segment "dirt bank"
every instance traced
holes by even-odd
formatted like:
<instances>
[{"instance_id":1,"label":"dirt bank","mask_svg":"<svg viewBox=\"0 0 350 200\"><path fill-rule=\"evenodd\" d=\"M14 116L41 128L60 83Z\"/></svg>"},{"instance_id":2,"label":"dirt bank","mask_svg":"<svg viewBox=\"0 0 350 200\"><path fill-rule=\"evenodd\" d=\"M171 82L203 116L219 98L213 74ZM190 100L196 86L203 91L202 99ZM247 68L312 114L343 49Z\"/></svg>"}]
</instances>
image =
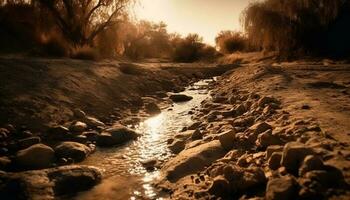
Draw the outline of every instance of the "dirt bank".
<instances>
[{"instance_id":1,"label":"dirt bank","mask_svg":"<svg viewBox=\"0 0 350 200\"><path fill-rule=\"evenodd\" d=\"M200 135L198 138L190 137L185 138L185 145L178 155L163 166L161 186L171 190L173 199L318 199L349 199L350 167L349 155L350 149L350 129L349 125L350 113L350 65L342 63L325 60L321 62L301 61L285 63L278 63L270 58L246 64L221 77L212 94L214 99L204 101L201 108L197 109L194 119L195 123L189 127L183 128L193 130L193 134ZM176 137L189 132L179 132Z\"/></svg>"},{"instance_id":2,"label":"dirt bank","mask_svg":"<svg viewBox=\"0 0 350 200\"><path fill-rule=\"evenodd\" d=\"M73 109L78 108L83 110L89 114L97 117L105 122L121 119L127 110L137 110L142 104L141 97L148 95L158 96L162 93L182 90L183 86L195 79L219 75L230 69L234 65L219 66L204 64L147 63L129 63L113 61L98 62L64 59L51 59L8 57L0 57L0 124L12 123L18 127L22 125L26 126L31 130L40 131L51 125L64 123L71 118Z\"/></svg>"}]
</instances>

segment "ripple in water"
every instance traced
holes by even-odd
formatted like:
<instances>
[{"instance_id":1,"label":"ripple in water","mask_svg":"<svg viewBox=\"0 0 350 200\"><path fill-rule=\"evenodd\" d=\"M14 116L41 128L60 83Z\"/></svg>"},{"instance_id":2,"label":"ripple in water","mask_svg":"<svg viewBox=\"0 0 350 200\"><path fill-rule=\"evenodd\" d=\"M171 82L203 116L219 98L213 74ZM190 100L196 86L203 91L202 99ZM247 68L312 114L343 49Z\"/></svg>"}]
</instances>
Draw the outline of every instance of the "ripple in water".
<instances>
[{"instance_id":1,"label":"ripple in water","mask_svg":"<svg viewBox=\"0 0 350 200\"><path fill-rule=\"evenodd\" d=\"M188 112L199 105L204 100L209 97L207 85L213 79L200 81L189 87L182 93L194 97L191 101L183 103L177 103L173 105L172 109L164 110L158 115L138 124L135 128L142 136L137 140L129 143L117 148L107 148L109 149L100 148L85 161L81 164L95 166L104 170L104 178L103 182L92 190L78 195L76 199L90 200L95 199L104 199L123 200L128 199L132 200L141 199L163 199L164 195L160 193L152 186L152 182L158 177L159 171L148 172L141 163L147 160L151 160L155 159L161 162L168 160L173 155L167 147L167 140L171 138L184 127L192 124L191 116Z\"/></svg>"}]
</instances>

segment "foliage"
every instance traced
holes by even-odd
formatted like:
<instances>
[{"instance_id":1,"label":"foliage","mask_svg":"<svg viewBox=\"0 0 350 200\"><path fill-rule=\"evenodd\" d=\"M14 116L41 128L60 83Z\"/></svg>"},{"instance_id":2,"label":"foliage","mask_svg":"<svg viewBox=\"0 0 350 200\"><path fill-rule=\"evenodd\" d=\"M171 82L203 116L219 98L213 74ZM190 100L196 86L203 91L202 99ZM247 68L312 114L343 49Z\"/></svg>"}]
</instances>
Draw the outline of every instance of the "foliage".
<instances>
[{"instance_id":1,"label":"foliage","mask_svg":"<svg viewBox=\"0 0 350 200\"><path fill-rule=\"evenodd\" d=\"M295 50L302 50L305 52L320 53L321 49L327 49L325 42L329 36L333 24L339 20L344 13L350 13L349 1L345 0L264 0L251 3L242 15L243 24L249 40L253 44L262 47L267 50L276 50L282 53L288 53ZM343 25L342 30L349 31L347 27ZM338 33L342 33L341 29ZM347 24L350 25L348 20Z\"/></svg>"},{"instance_id":2,"label":"foliage","mask_svg":"<svg viewBox=\"0 0 350 200\"><path fill-rule=\"evenodd\" d=\"M246 49L247 45L247 40L241 32L227 31L221 31L217 36L215 39L216 45L220 52L224 54L230 54L237 51L242 51Z\"/></svg>"}]
</instances>

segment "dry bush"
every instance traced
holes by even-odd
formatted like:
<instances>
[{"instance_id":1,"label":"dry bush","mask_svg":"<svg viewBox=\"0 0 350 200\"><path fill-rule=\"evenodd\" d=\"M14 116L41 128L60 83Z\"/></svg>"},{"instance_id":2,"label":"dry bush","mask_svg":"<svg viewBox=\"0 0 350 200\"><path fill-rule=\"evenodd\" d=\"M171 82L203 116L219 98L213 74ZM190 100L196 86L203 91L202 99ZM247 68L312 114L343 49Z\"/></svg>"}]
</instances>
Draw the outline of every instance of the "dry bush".
<instances>
[{"instance_id":1,"label":"dry bush","mask_svg":"<svg viewBox=\"0 0 350 200\"><path fill-rule=\"evenodd\" d=\"M72 50L70 57L75 59L86 60L91 60L95 61L99 59L100 58L99 54L98 49L94 48L90 46L84 45L86 46L77 47Z\"/></svg>"},{"instance_id":2,"label":"dry bush","mask_svg":"<svg viewBox=\"0 0 350 200\"><path fill-rule=\"evenodd\" d=\"M221 53L225 54L229 54L233 53L237 51L242 51L246 50L247 44L247 39L241 32L227 31L221 31L217 36L215 39L216 45Z\"/></svg>"},{"instance_id":3,"label":"dry bush","mask_svg":"<svg viewBox=\"0 0 350 200\"><path fill-rule=\"evenodd\" d=\"M331 27L339 18L342 14L350 12L349 5L349 1L345 0L287 0L283 1L279 0L265 0L262 1L251 3L242 15L243 24L249 38L249 42L255 45L260 46L267 50L277 50L282 53L289 53L296 50L306 53L323 53L323 51L327 49L326 41L329 36L329 33L332 32ZM343 26L343 30L350 30L344 26ZM350 23L348 20L347 25Z\"/></svg>"},{"instance_id":4,"label":"dry bush","mask_svg":"<svg viewBox=\"0 0 350 200\"><path fill-rule=\"evenodd\" d=\"M192 62L197 61L202 59L205 60L210 59L216 56L217 52L214 48L204 44L202 38L197 34L189 34L187 37L183 38L178 37L174 39L173 46L174 44L174 49L172 57L172 59L178 62Z\"/></svg>"},{"instance_id":5,"label":"dry bush","mask_svg":"<svg viewBox=\"0 0 350 200\"><path fill-rule=\"evenodd\" d=\"M69 45L64 39L61 35L56 32L51 32L46 34L42 34L41 39L40 37L39 48L41 49L37 53L40 55L52 57L64 57L69 56L70 52L70 47Z\"/></svg>"}]
</instances>

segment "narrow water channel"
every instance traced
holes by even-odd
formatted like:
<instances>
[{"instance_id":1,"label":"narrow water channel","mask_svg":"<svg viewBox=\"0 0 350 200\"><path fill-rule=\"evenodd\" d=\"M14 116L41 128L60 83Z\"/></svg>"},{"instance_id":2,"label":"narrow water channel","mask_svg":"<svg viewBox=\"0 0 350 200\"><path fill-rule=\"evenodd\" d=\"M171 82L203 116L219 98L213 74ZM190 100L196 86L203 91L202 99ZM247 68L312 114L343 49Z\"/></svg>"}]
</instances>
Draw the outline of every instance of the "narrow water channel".
<instances>
[{"instance_id":1,"label":"narrow water channel","mask_svg":"<svg viewBox=\"0 0 350 200\"><path fill-rule=\"evenodd\" d=\"M85 161L81 164L95 166L104 171L104 179L102 183L91 190L78 195L75 199L83 200L102 199L107 200L111 199L116 200L154 199L163 199L167 195L158 192L151 184L158 177L159 170L148 172L141 163L148 160L156 160L159 162L164 162L173 156L167 146L167 140L171 138L184 127L192 123L190 111L198 107L203 100L210 97L209 92L209 83L216 79L208 79L202 80L188 87L182 93L194 97L191 101L173 104L173 106L162 111L162 113L145 121L140 123L134 127L142 136L137 140L129 143L117 148L110 148L106 149L100 148Z\"/></svg>"}]
</instances>

